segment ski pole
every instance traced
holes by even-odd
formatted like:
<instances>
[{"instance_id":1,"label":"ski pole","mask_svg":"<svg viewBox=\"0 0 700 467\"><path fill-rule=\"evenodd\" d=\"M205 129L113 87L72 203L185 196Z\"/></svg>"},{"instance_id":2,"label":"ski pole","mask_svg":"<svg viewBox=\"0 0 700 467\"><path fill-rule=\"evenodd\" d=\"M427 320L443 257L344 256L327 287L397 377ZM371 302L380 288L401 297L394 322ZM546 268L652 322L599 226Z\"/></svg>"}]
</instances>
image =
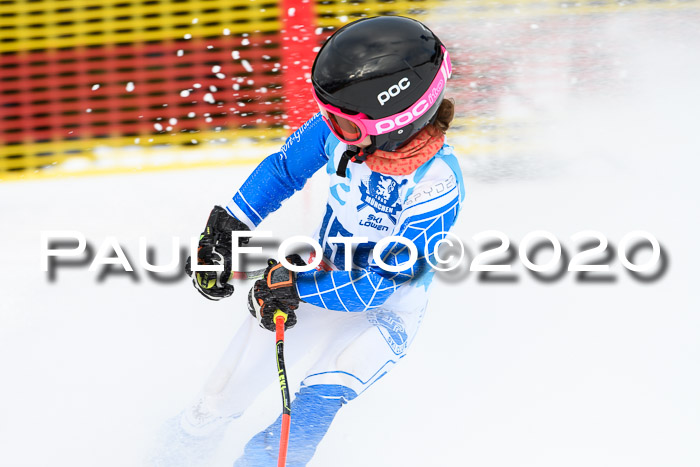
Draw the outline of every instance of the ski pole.
<instances>
[{"instance_id":1,"label":"ski pole","mask_svg":"<svg viewBox=\"0 0 700 467\"><path fill-rule=\"evenodd\" d=\"M278 467L285 467L290 430L291 414L289 399L290 399L285 366L283 349L284 345L284 329L287 318L287 314L277 308L273 316L276 327L276 342L277 364L283 406L278 461Z\"/></svg>"}]
</instances>

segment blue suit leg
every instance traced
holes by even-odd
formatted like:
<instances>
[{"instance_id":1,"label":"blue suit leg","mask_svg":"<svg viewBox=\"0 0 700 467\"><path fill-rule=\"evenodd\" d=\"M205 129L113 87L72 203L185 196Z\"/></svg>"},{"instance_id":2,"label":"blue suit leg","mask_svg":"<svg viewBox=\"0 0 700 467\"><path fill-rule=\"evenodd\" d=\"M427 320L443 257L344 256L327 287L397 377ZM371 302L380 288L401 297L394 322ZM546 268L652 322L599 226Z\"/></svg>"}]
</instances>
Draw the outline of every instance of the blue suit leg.
<instances>
[{"instance_id":1,"label":"blue suit leg","mask_svg":"<svg viewBox=\"0 0 700 467\"><path fill-rule=\"evenodd\" d=\"M312 458L318 445L328 430L332 421L342 405L355 398L357 394L351 389L338 385L315 385L301 388L291 405L291 423L287 462L287 467L304 467ZM281 414L276 421L252 438L245 447L243 455L235 462L234 467L276 467L279 448L281 421Z\"/></svg>"}]
</instances>

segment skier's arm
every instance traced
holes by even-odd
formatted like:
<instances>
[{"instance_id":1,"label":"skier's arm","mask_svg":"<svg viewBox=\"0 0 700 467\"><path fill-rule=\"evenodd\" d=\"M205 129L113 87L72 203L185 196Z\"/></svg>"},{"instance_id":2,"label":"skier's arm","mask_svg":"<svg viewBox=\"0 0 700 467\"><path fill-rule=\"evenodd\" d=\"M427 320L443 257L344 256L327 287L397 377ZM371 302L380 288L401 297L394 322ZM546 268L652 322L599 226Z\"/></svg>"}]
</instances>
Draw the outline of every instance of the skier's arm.
<instances>
[{"instance_id":1,"label":"skier's arm","mask_svg":"<svg viewBox=\"0 0 700 467\"><path fill-rule=\"evenodd\" d=\"M325 143L330 131L320 115L316 114L289 137L279 152L270 155L258 165L225 207L229 213L243 222L252 230L269 214L277 210L283 201L287 199L296 191L300 190L311 176L328 161L324 148Z\"/></svg>"},{"instance_id":2,"label":"skier's arm","mask_svg":"<svg viewBox=\"0 0 700 467\"><path fill-rule=\"evenodd\" d=\"M421 278L426 274L432 274L430 267L426 262L426 254L433 265L435 262L433 248L437 241L445 236L439 234L447 232L455 222L459 209L459 186L454 186L450 191L430 200L412 205L403 212L394 234L410 240L415 244L418 252L418 259L412 267L394 273L384 270L371 260L367 269L346 271L310 271L297 274L297 287L301 300L323 308L342 311L363 311L381 306L400 286ZM392 266L406 263L409 257L409 251L403 244L395 243L386 248L381 255L385 263ZM430 239L430 246L426 245Z\"/></svg>"}]
</instances>

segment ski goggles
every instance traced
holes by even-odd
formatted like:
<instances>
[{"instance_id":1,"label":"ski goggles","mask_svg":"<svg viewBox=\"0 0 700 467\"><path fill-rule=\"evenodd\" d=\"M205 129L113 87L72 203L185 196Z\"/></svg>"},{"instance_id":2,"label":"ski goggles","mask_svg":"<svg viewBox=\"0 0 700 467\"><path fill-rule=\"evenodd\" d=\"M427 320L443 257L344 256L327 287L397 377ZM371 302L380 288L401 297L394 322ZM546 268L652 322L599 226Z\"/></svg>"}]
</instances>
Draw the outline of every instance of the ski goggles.
<instances>
[{"instance_id":1,"label":"ski goggles","mask_svg":"<svg viewBox=\"0 0 700 467\"><path fill-rule=\"evenodd\" d=\"M446 49L442 45L443 59L439 70L427 91L410 108L394 115L375 120L362 113L354 114L347 114L339 108L322 102L312 85L312 93L320 109L323 119L338 139L348 144L358 143L370 135L378 136L404 127L416 121L438 100L445 87L447 79L451 76L452 68L450 57ZM406 78L402 78L399 82L376 96L381 105L392 97L396 96L410 85L410 81Z\"/></svg>"}]
</instances>

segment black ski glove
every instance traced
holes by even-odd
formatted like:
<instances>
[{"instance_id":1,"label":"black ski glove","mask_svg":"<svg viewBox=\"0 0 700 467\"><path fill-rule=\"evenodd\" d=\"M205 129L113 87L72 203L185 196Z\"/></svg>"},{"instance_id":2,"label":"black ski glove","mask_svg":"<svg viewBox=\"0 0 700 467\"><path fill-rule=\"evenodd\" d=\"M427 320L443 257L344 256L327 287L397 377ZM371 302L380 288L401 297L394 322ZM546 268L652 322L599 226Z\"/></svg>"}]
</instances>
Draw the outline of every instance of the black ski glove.
<instances>
[{"instance_id":1,"label":"black ski glove","mask_svg":"<svg viewBox=\"0 0 700 467\"><path fill-rule=\"evenodd\" d=\"M231 215L223 208L216 205L211 212L204 231L200 237L197 255L197 263L203 265L217 265L221 264L225 267L222 272L212 271L196 271L193 278L193 285L206 299L217 300L230 296L234 290L233 285L227 283L231 276L232 260L231 255L232 231L246 231L250 230L246 225ZM191 277L193 276L191 268L191 257L187 258L185 269L186 273ZM239 237L239 246L248 243L250 237Z\"/></svg>"},{"instance_id":2,"label":"black ski glove","mask_svg":"<svg viewBox=\"0 0 700 467\"><path fill-rule=\"evenodd\" d=\"M250 290L248 298L248 307L251 314L257 318L260 326L271 331L275 331L274 313L279 310L287 316L285 329L293 327L297 321L295 311L298 307L300 300L296 288L296 273L287 269L275 260L270 259L263 279L256 281L254 285ZM288 262L301 267L306 264L299 255L295 254L286 257Z\"/></svg>"}]
</instances>

